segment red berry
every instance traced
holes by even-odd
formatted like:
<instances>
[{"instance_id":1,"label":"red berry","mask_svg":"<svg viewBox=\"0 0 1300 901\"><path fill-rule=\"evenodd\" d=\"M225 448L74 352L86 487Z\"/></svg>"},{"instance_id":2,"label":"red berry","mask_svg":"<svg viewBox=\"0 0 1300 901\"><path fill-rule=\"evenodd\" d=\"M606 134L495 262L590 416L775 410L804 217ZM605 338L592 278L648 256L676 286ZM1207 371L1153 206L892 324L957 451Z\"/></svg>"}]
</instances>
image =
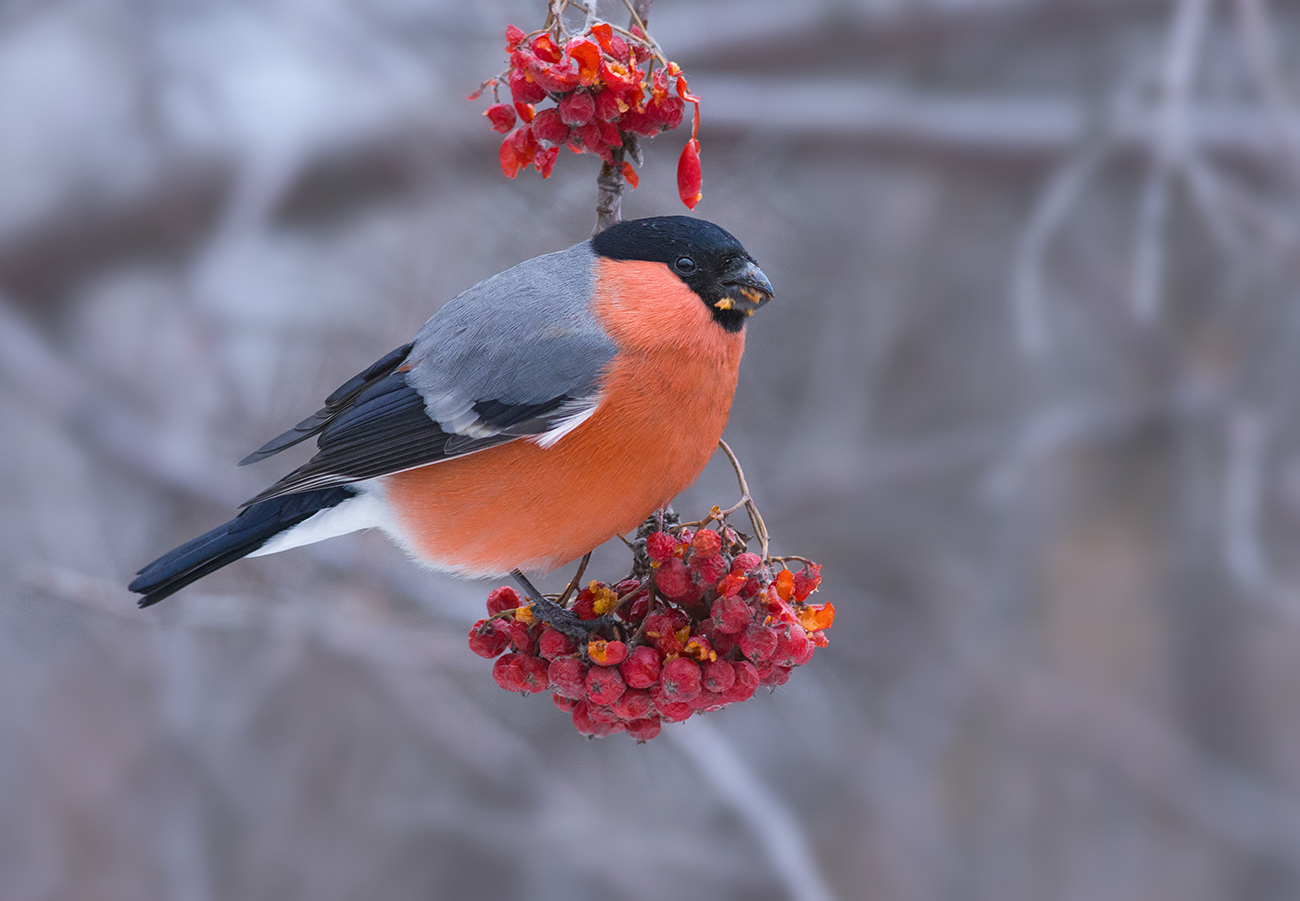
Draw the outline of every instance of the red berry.
<instances>
[{"instance_id":1,"label":"red berry","mask_svg":"<svg viewBox=\"0 0 1300 901\"><path fill-rule=\"evenodd\" d=\"M757 666L760 679L760 684L771 687L782 685L788 680L792 671L792 667L774 664L770 661L765 661Z\"/></svg>"},{"instance_id":2,"label":"red berry","mask_svg":"<svg viewBox=\"0 0 1300 901\"><path fill-rule=\"evenodd\" d=\"M585 697L586 693L586 680L587 664L575 657L561 657L552 661L548 668L548 676L556 692L566 697L577 699Z\"/></svg>"},{"instance_id":3,"label":"red berry","mask_svg":"<svg viewBox=\"0 0 1300 901\"><path fill-rule=\"evenodd\" d=\"M668 533L660 531L652 533L647 537L647 555L653 562L664 563L673 558L676 548L676 540Z\"/></svg>"},{"instance_id":4,"label":"red berry","mask_svg":"<svg viewBox=\"0 0 1300 901\"><path fill-rule=\"evenodd\" d=\"M493 668L493 677L500 687L506 690L533 693L542 691L550 686L546 662L538 658L523 654L513 653L504 655L497 660Z\"/></svg>"},{"instance_id":5,"label":"red berry","mask_svg":"<svg viewBox=\"0 0 1300 901\"><path fill-rule=\"evenodd\" d=\"M798 624L788 625L778 631L778 642L771 659L776 663L786 666L799 666L808 662L814 653L815 647L807 632Z\"/></svg>"},{"instance_id":6,"label":"red berry","mask_svg":"<svg viewBox=\"0 0 1300 901\"><path fill-rule=\"evenodd\" d=\"M507 626L514 649L522 654L531 654L535 652L537 646L535 632L528 623L516 620L508 622Z\"/></svg>"},{"instance_id":7,"label":"red berry","mask_svg":"<svg viewBox=\"0 0 1300 901\"><path fill-rule=\"evenodd\" d=\"M548 65L539 65L530 67L529 71L535 82L543 88L546 92L554 94L563 94L573 90L580 85L580 75L577 67L572 61Z\"/></svg>"},{"instance_id":8,"label":"red berry","mask_svg":"<svg viewBox=\"0 0 1300 901\"><path fill-rule=\"evenodd\" d=\"M597 639L588 643L588 656L597 664L604 666L616 666L624 661L628 653L626 645L620 641L606 641Z\"/></svg>"},{"instance_id":9,"label":"red berry","mask_svg":"<svg viewBox=\"0 0 1300 901\"><path fill-rule=\"evenodd\" d=\"M535 37L530 46L532 50L540 60L549 63L559 62L563 57L563 53L549 33L543 33Z\"/></svg>"},{"instance_id":10,"label":"red berry","mask_svg":"<svg viewBox=\"0 0 1300 901\"><path fill-rule=\"evenodd\" d=\"M617 615L626 622L637 622L644 618L649 608L649 593L644 591L634 597L618 610Z\"/></svg>"},{"instance_id":11,"label":"red berry","mask_svg":"<svg viewBox=\"0 0 1300 901\"><path fill-rule=\"evenodd\" d=\"M536 81L529 79L524 71L516 69L509 74L508 84L513 102L520 103L535 104L547 99L547 92Z\"/></svg>"},{"instance_id":12,"label":"red berry","mask_svg":"<svg viewBox=\"0 0 1300 901\"><path fill-rule=\"evenodd\" d=\"M733 560L731 566L731 572L747 575L759 569L762 564L762 559L758 554L747 552L736 556Z\"/></svg>"},{"instance_id":13,"label":"red berry","mask_svg":"<svg viewBox=\"0 0 1300 901\"><path fill-rule=\"evenodd\" d=\"M508 586L502 586L493 590L487 597L487 610L490 615L495 615L504 611L517 608L520 604L520 598L516 590Z\"/></svg>"},{"instance_id":14,"label":"red berry","mask_svg":"<svg viewBox=\"0 0 1300 901\"><path fill-rule=\"evenodd\" d=\"M614 714L624 721L633 721L648 717L655 710L650 693L643 689L631 689L626 691L611 704L611 708Z\"/></svg>"},{"instance_id":15,"label":"red berry","mask_svg":"<svg viewBox=\"0 0 1300 901\"><path fill-rule=\"evenodd\" d=\"M608 705L599 704L587 698L588 708L588 714L593 721L603 723L617 723L621 722L618 717Z\"/></svg>"},{"instance_id":16,"label":"red berry","mask_svg":"<svg viewBox=\"0 0 1300 901\"><path fill-rule=\"evenodd\" d=\"M701 668L702 676L702 686L706 691L720 694L725 692L731 688L735 682L735 669L731 663L723 660L715 660L704 664Z\"/></svg>"},{"instance_id":17,"label":"red berry","mask_svg":"<svg viewBox=\"0 0 1300 901\"><path fill-rule=\"evenodd\" d=\"M811 593L817 590L821 579L821 566L816 564L809 564L794 575L794 599L800 603L804 602Z\"/></svg>"},{"instance_id":18,"label":"red berry","mask_svg":"<svg viewBox=\"0 0 1300 901\"><path fill-rule=\"evenodd\" d=\"M715 585L728 574L728 562L720 553L706 556L693 555L690 565L691 570L704 585L711 586ZM711 532L707 534L717 534Z\"/></svg>"},{"instance_id":19,"label":"red berry","mask_svg":"<svg viewBox=\"0 0 1300 901\"><path fill-rule=\"evenodd\" d=\"M712 619L718 631L726 633L740 633L747 629L753 617L753 612L747 603L738 597L732 596L724 596L717 599L713 604L711 610Z\"/></svg>"},{"instance_id":20,"label":"red berry","mask_svg":"<svg viewBox=\"0 0 1300 901\"><path fill-rule=\"evenodd\" d=\"M555 706L559 709L565 712L571 712L576 706L578 701L574 699L565 697L557 693L552 693L551 697Z\"/></svg>"},{"instance_id":21,"label":"red berry","mask_svg":"<svg viewBox=\"0 0 1300 901\"><path fill-rule=\"evenodd\" d=\"M726 704L721 695L707 691L701 691L699 695L692 699L689 703L692 708L697 711L707 711L719 709Z\"/></svg>"},{"instance_id":22,"label":"red berry","mask_svg":"<svg viewBox=\"0 0 1300 901\"><path fill-rule=\"evenodd\" d=\"M569 128L562 120L558 111L554 108L548 108L537 113L531 125L535 137L543 143L554 146L563 144L568 140Z\"/></svg>"},{"instance_id":23,"label":"red berry","mask_svg":"<svg viewBox=\"0 0 1300 901\"><path fill-rule=\"evenodd\" d=\"M702 677L699 665L689 658L677 657L662 666L659 685L655 695L656 704L661 697L669 703L689 701L701 692Z\"/></svg>"},{"instance_id":24,"label":"red berry","mask_svg":"<svg viewBox=\"0 0 1300 901\"><path fill-rule=\"evenodd\" d=\"M559 657L575 654L577 650L577 646L574 640L550 626L545 626L538 641L538 652L540 656L548 660L553 660Z\"/></svg>"},{"instance_id":25,"label":"red berry","mask_svg":"<svg viewBox=\"0 0 1300 901\"><path fill-rule=\"evenodd\" d=\"M639 741L648 741L656 737L662 729L660 717L656 716L629 722L626 727L626 731L630 736Z\"/></svg>"},{"instance_id":26,"label":"red berry","mask_svg":"<svg viewBox=\"0 0 1300 901\"><path fill-rule=\"evenodd\" d=\"M701 187L702 181L702 173L699 154L700 147L698 140L693 138L687 142L679 159L677 174L679 197L688 209L694 209L702 197Z\"/></svg>"},{"instance_id":27,"label":"red berry","mask_svg":"<svg viewBox=\"0 0 1300 901\"><path fill-rule=\"evenodd\" d=\"M576 127L585 125L595 117L595 104L590 92L579 90L572 93L563 98L558 105L559 114L565 124Z\"/></svg>"},{"instance_id":28,"label":"red berry","mask_svg":"<svg viewBox=\"0 0 1300 901\"><path fill-rule=\"evenodd\" d=\"M610 122L616 121L624 111L620 104L618 96L614 91L604 90L594 94L595 114L600 120Z\"/></svg>"},{"instance_id":29,"label":"red berry","mask_svg":"<svg viewBox=\"0 0 1300 901\"><path fill-rule=\"evenodd\" d=\"M703 528L694 534L691 544L693 554L699 557L709 557L720 553L722 544L719 533L710 529Z\"/></svg>"},{"instance_id":30,"label":"red berry","mask_svg":"<svg viewBox=\"0 0 1300 901\"><path fill-rule=\"evenodd\" d=\"M722 694L727 703L734 703L746 700L753 695L759 684L759 676L757 668L748 661L738 661L733 664L735 672L735 680L731 688Z\"/></svg>"},{"instance_id":31,"label":"red berry","mask_svg":"<svg viewBox=\"0 0 1300 901\"><path fill-rule=\"evenodd\" d=\"M721 596L728 597L738 597L748 582L748 576L742 573L733 571L716 584L716 592Z\"/></svg>"},{"instance_id":32,"label":"red berry","mask_svg":"<svg viewBox=\"0 0 1300 901\"><path fill-rule=\"evenodd\" d=\"M648 646L639 646L632 651L624 662L620 664L619 669L627 685L633 688L639 689L648 688L659 680L661 668L661 657L658 651Z\"/></svg>"},{"instance_id":33,"label":"red berry","mask_svg":"<svg viewBox=\"0 0 1300 901\"><path fill-rule=\"evenodd\" d=\"M499 133L507 133L514 127L516 120L516 110L509 105L497 103L490 106L485 110L484 115L488 117L492 128Z\"/></svg>"},{"instance_id":34,"label":"red berry","mask_svg":"<svg viewBox=\"0 0 1300 901\"><path fill-rule=\"evenodd\" d=\"M526 36L523 30L513 25L507 25L505 32L507 43L507 51L514 51L519 44Z\"/></svg>"},{"instance_id":35,"label":"red berry","mask_svg":"<svg viewBox=\"0 0 1300 901\"><path fill-rule=\"evenodd\" d=\"M586 682L587 698L594 703L605 705L611 704L615 701L625 692L626 686L623 678L616 667L608 666L593 666L587 673Z\"/></svg>"},{"instance_id":36,"label":"red berry","mask_svg":"<svg viewBox=\"0 0 1300 901\"><path fill-rule=\"evenodd\" d=\"M614 731L614 724L610 722L598 722L591 717L591 705L586 700L577 702L572 712L572 720L575 727L581 734L597 737L603 737Z\"/></svg>"},{"instance_id":37,"label":"red berry","mask_svg":"<svg viewBox=\"0 0 1300 901\"><path fill-rule=\"evenodd\" d=\"M656 699L656 709L662 718L671 722L683 722L696 712L689 702L662 702Z\"/></svg>"},{"instance_id":38,"label":"red berry","mask_svg":"<svg viewBox=\"0 0 1300 901\"><path fill-rule=\"evenodd\" d=\"M510 636L509 632L500 620L481 620L476 622L469 632L468 641L470 649L477 655L487 658L494 658L504 652L510 643Z\"/></svg>"},{"instance_id":39,"label":"red berry","mask_svg":"<svg viewBox=\"0 0 1300 901\"><path fill-rule=\"evenodd\" d=\"M688 567L679 559L674 558L662 564L656 573L656 584L662 594L667 597L675 600L684 599L695 591Z\"/></svg>"},{"instance_id":40,"label":"red berry","mask_svg":"<svg viewBox=\"0 0 1300 901\"><path fill-rule=\"evenodd\" d=\"M752 623L739 638L738 643L743 653L752 661L756 662L768 659L775 651L778 639L775 630L770 627L757 623Z\"/></svg>"}]
</instances>

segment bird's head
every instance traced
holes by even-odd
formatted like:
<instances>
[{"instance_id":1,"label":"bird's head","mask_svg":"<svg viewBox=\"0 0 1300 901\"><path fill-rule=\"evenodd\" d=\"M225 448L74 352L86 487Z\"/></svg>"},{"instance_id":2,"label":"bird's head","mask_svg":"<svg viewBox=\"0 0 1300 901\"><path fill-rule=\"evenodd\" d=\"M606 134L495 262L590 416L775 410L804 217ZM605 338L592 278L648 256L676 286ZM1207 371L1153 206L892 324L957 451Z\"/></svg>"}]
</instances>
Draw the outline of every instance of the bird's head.
<instances>
[{"instance_id":1,"label":"bird's head","mask_svg":"<svg viewBox=\"0 0 1300 901\"><path fill-rule=\"evenodd\" d=\"M601 232L592 239L592 247L601 256L616 260L635 260L662 263L678 278L694 291L709 308L713 319L727 331L738 332L752 313L773 298L774 292L769 280L738 240L725 230L705 220L684 216L669 216L622 221Z\"/></svg>"}]
</instances>

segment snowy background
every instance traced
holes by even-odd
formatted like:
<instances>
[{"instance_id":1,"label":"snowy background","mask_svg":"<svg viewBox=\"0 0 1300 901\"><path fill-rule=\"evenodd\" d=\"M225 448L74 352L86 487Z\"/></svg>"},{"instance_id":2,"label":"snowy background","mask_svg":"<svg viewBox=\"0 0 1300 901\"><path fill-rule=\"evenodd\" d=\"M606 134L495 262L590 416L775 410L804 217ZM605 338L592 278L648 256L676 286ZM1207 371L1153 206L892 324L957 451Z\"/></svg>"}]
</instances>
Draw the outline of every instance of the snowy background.
<instances>
[{"instance_id":1,"label":"snowy background","mask_svg":"<svg viewBox=\"0 0 1300 901\"><path fill-rule=\"evenodd\" d=\"M776 693L673 727L648 745L582 739L547 700L502 693L464 640L490 586L424 574L375 534L233 565L156 608L140 613L123 586L142 563L221 521L295 461L235 469L236 460L315 408L328 391L407 338L448 297L515 262L583 240L594 222L594 160L565 153L550 180L500 177L495 136L466 94L503 67L504 25L541 23L543 3L422 0L6 0L0 3L0 898L27 899L876 899L1284 899L1300 897L1300 415L1300 21L1295 5L1263 0L656 0L651 29L703 97L704 216L734 231L763 265L779 296L754 319L729 431L779 548L825 563L824 597L840 611L828 648ZM681 212L672 176L684 133L652 141L628 217ZM687 513L736 496L722 459L677 504Z\"/></svg>"}]
</instances>

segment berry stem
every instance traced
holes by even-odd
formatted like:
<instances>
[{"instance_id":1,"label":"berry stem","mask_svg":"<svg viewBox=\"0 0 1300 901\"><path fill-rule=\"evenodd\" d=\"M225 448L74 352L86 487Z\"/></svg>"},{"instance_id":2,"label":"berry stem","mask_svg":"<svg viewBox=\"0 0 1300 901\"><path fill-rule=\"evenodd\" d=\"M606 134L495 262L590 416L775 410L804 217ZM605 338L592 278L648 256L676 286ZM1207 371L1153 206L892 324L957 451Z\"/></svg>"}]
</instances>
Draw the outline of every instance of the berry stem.
<instances>
[{"instance_id":1,"label":"berry stem","mask_svg":"<svg viewBox=\"0 0 1300 901\"><path fill-rule=\"evenodd\" d=\"M744 473L738 459L725 440L719 438L719 446L727 456L736 474L742 496L742 501L748 514L756 535L760 541L761 555L765 562L770 562L768 531L756 505L752 500Z\"/></svg>"},{"instance_id":2,"label":"berry stem","mask_svg":"<svg viewBox=\"0 0 1300 901\"><path fill-rule=\"evenodd\" d=\"M591 558L591 552L588 552L582 559L573 577L562 594L556 602L558 606L567 608L567 602L573 593L577 588Z\"/></svg>"}]
</instances>

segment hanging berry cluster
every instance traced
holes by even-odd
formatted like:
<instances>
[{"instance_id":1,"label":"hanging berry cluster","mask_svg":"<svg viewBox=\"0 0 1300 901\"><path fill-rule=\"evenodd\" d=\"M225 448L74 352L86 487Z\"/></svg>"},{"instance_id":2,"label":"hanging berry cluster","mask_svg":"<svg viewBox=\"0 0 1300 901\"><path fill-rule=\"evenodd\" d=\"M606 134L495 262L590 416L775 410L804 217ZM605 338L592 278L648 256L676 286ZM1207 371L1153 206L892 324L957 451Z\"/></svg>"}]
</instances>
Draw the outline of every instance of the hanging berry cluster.
<instances>
[{"instance_id":1,"label":"hanging berry cluster","mask_svg":"<svg viewBox=\"0 0 1300 901\"><path fill-rule=\"evenodd\" d=\"M550 176L562 145L577 153L594 153L611 166L617 166L633 189L639 182L632 164L624 159L624 147L634 147L635 136L651 137L682 124L686 102L694 105L692 133L678 164L678 193L686 206L693 210L702 197L698 134L700 98L690 93L680 67L666 58L638 25L626 30L593 18L579 34L569 36L561 16L552 14L545 29L529 34L513 25L506 28L506 46L511 62L507 72L484 83L469 99L476 99L489 87L496 102L484 112L494 130L507 135L500 147L500 165L509 179L531 165L545 177ZM503 85L509 89L510 103L502 102L500 90Z\"/></svg>"},{"instance_id":2,"label":"hanging berry cluster","mask_svg":"<svg viewBox=\"0 0 1300 901\"><path fill-rule=\"evenodd\" d=\"M807 603L820 581L820 566L798 558L766 560L746 550L743 540L715 507L709 519L693 525L661 525L653 518L643 526L635 543L632 575L613 585L594 580L574 594L578 577L558 603L581 621L596 625L584 643L542 621L512 587L499 587L487 597L488 617L475 623L469 634L469 647L482 657L497 658L492 673L502 689L527 693L551 691L555 705L571 715L578 732L598 738L622 730L641 742L656 737L664 721L676 722L750 698L760 685L778 686L827 642L824 632L834 621L834 605ZM787 560L802 563L797 571L786 567Z\"/></svg>"}]
</instances>

